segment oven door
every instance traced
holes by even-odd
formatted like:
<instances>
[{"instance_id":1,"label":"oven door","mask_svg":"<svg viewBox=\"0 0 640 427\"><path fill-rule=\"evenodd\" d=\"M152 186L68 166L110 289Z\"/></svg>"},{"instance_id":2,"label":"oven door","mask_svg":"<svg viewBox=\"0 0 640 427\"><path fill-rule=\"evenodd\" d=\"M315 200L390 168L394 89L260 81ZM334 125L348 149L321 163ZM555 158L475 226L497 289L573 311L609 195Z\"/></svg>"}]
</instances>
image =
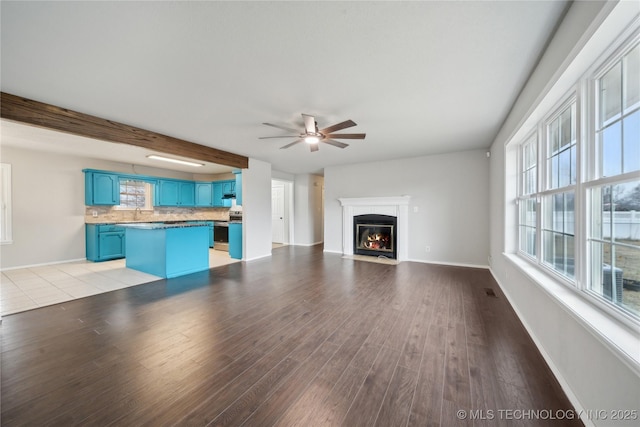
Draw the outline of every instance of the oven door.
<instances>
[{"instance_id":1,"label":"oven door","mask_svg":"<svg viewBox=\"0 0 640 427\"><path fill-rule=\"evenodd\" d=\"M229 235L228 230L228 224L221 225L218 223L214 223L213 231L214 235L213 234L214 242L214 249L227 250L228 246L228 239Z\"/></svg>"}]
</instances>

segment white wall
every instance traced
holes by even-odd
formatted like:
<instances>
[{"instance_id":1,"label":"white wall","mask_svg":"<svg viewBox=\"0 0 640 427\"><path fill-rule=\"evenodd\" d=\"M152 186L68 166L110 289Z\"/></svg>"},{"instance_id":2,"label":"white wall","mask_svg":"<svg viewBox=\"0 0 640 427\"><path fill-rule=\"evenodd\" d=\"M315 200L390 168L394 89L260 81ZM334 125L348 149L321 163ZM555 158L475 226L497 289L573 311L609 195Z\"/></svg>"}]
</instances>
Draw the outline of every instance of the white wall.
<instances>
[{"instance_id":1,"label":"white wall","mask_svg":"<svg viewBox=\"0 0 640 427\"><path fill-rule=\"evenodd\" d=\"M85 258L84 199L84 176L82 169L89 168L166 177L192 179L192 174L138 166L133 169L131 165L101 160L28 150L2 145L0 149L0 155L3 163L12 164L12 213L13 243L0 246L0 269L81 259Z\"/></svg>"},{"instance_id":2,"label":"white wall","mask_svg":"<svg viewBox=\"0 0 640 427\"><path fill-rule=\"evenodd\" d=\"M577 79L565 81L562 75L617 2L575 2L572 6L511 112L491 148L490 176L491 202L490 242L491 270L493 274L577 409L608 411L622 409L637 410L640 406L640 379L636 371L623 361L587 323L562 306L550 295L512 263L503 253L513 251L515 244L515 210L513 201L505 199L505 193L513 193L512 183L515 166L510 155L513 148L504 146L515 135L524 137L523 125L530 120L539 121L539 106L546 102L543 97L560 87L559 92L563 91ZM588 425L635 425L634 422L618 423L609 418L605 420L583 420ZM613 25L615 31L620 31L624 26Z\"/></svg>"},{"instance_id":3,"label":"white wall","mask_svg":"<svg viewBox=\"0 0 640 427\"><path fill-rule=\"evenodd\" d=\"M324 177L310 174L295 174L294 189L294 244L306 246L321 243L323 240L323 199L322 195L324 183Z\"/></svg>"},{"instance_id":4,"label":"white wall","mask_svg":"<svg viewBox=\"0 0 640 427\"><path fill-rule=\"evenodd\" d=\"M325 251L342 253L342 211L338 197L410 196L409 219L409 260L460 265L486 266L489 249L488 219L489 205L489 160L484 149L446 154L380 162L330 167L325 169L325 228L324 233ZM430 246L430 251L426 252L426 246Z\"/></svg>"},{"instance_id":5,"label":"white wall","mask_svg":"<svg viewBox=\"0 0 640 427\"><path fill-rule=\"evenodd\" d=\"M243 259L248 261L271 255L272 241L271 198L271 164L254 159L249 158L249 169L242 169L243 191Z\"/></svg>"}]
</instances>

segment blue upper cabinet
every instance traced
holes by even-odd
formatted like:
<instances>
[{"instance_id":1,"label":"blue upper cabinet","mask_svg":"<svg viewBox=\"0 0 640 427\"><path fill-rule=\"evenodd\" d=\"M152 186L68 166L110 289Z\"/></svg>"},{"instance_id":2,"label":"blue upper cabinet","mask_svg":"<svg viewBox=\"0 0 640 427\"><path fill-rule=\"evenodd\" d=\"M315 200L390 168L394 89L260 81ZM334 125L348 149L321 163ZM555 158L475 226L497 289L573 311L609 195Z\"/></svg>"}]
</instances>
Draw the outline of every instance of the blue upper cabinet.
<instances>
[{"instance_id":1,"label":"blue upper cabinet","mask_svg":"<svg viewBox=\"0 0 640 427\"><path fill-rule=\"evenodd\" d=\"M234 172L236 177L235 187L236 199L236 204L238 205L242 205L242 173L240 172Z\"/></svg>"},{"instance_id":2,"label":"blue upper cabinet","mask_svg":"<svg viewBox=\"0 0 640 427\"><path fill-rule=\"evenodd\" d=\"M85 175L85 205L89 206L96 205L120 205L119 175L106 173L94 172L87 172Z\"/></svg>"},{"instance_id":3,"label":"blue upper cabinet","mask_svg":"<svg viewBox=\"0 0 640 427\"><path fill-rule=\"evenodd\" d=\"M179 197L179 187L177 181L159 180L156 189L156 196L154 202L155 205L160 206L177 206Z\"/></svg>"},{"instance_id":4,"label":"blue upper cabinet","mask_svg":"<svg viewBox=\"0 0 640 427\"><path fill-rule=\"evenodd\" d=\"M222 182L214 182L212 183L213 187L213 206L216 207L223 207L224 205L223 194L223 186Z\"/></svg>"},{"instance_id":5,"label":"blue upper cabinet","mask_svg":"<svg viewBox=\"0 0 640 427\"><path fill-rule=\"evenodd\" d=\"M209 207L213 206L213 183L207 182L195 182L195 206L200 207Z\"/></svg>"},{"instance_id":6,"label":"blue upper cabinet","mask_svg":"<svg viewBox=\"0 0 640 427\"><path fill-rule=\"evenodd\" d=\"M195 206L195 182L191 181L184 181L179 183L180 188L179 201L179 206Z\"/></svg>"},{"instance_id":7,"label":"blue upper cabinet","mask_svg":"<svg viewBox=\"0 0 640 427\"><path fill-rule=\"evenodd\" d=\"M233 194L234 190L233 185L235 182L236 181L222 181L223 189L223 195Z\"/></svg>"},{"instance_id":8,"label":"blue upper cabinet","mask_svg":"<svg viewBox=\"0 0 640 427\"><path fill-rule=\"evenodd\" d=\"M165 180L158 180L156 187L156 195L154 205L159 206L180 206L187 207L195 205L195 183L191 181Z\"/></svg>"},{"instance_id":9,"label":"blue upper cabinet","mask_svg":"<svg viewBox=\"0 0 640 427\"><path fill-rule=\"evenodd\" d=\"M235 195L236 199L241 196L241 175L237 174L235 180L229 180L209 182L199 182L167 178L162 178L140 175L134 175L90 169L84 169L85 177L85 202L86 206L99 205L110 205L114 206L120 204L120 180L134 180L148 182L154 184L154 206L181 207L230 207L232 203L231 195Z\"/></svg>"}]
</instances>

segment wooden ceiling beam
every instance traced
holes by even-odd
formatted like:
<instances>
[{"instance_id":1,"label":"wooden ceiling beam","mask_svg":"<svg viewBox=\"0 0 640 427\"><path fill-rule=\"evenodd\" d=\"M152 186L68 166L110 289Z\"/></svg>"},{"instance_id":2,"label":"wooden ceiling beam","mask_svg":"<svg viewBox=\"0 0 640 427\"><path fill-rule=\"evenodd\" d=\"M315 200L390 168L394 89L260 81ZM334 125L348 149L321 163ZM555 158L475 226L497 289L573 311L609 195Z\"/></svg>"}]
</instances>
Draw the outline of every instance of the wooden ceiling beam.
<instances>
[{"instance_id":1,"label":"wooden ceiling beam","mask_svg":"<svg viewBox=\"0 0 640 427\"><path fill-rule=\"evenodd\" d=\"M136 146L163 153L239 168L248 168L248 158L243 156L146 130L55 106L6 93L0 91L0 117L10 120L90 138L116 143L121 143Z\"/></svg>"}]
</instances>

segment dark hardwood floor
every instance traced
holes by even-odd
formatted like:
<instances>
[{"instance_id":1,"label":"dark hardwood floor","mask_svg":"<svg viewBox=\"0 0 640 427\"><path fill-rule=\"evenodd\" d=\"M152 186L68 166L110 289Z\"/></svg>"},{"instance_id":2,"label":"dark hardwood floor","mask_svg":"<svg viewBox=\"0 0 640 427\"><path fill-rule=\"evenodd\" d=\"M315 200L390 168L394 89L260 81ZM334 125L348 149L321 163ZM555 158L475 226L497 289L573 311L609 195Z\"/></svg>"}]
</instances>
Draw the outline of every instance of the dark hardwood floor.
<instances>
[{"instance_id":1,"label":"dark hardwood floor","mask_svg":"<svg viewBox=\"0 0 640 427\"><path fill-rule=\"evenodd\" d=\"M538 419L532 411L571 410L568 400L487 270L404 262L396 266L343 259L335 254L322 254L322 247L285 247L274 249L272 258L229 265L177 279L163 280L4 317L2 322L1 413L3 426L165 426L240 426L472 426L582 426L578 420ZM497 296L486 295L491 288Z\"/></svg>"}]
</instances>

